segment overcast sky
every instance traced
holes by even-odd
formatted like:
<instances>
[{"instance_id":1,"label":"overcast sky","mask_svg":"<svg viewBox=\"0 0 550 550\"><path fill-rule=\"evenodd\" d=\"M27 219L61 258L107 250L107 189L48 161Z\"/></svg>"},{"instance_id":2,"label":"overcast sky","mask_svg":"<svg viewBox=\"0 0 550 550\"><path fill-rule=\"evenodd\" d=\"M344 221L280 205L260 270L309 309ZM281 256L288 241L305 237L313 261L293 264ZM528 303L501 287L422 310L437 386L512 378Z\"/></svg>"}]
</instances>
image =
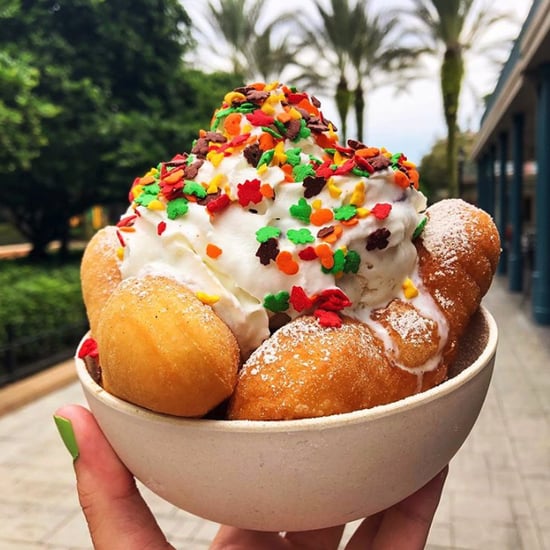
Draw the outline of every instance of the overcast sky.
<instances>
[{"instance_id":1,"label":"overcast sky","mask_svg":"<svg viewBox=\"0 0 550 550\"><path fill-rule=\"evenodd\" d=\"M392 152L400 151L406 154L410 160L419 163L423 155L429 151L436 140L446 135L437 74L437 64L426 67L429 78L412 82L405 93L396 94L389 86L373 91L368 99L365 123L365 141L372 146L385 146ZM499 74L499 69L481 56L469 59L459 115L459 122L462 129L477 130L483 110L482 96L492 92ZM485 34L486 41L503 40L515 37L532 4L531 0L498 0L493 6L514 16L514 22L498 24ZM298 6L301 13L315 12L311 0L275 1L265 1L267 10L266 19L271 20L276 14ZM205 26L203 15L207 3L200 0L187 0L182 3L195 21ZM409 0L370 0L370 6L374 13L390 7L410 6ZM338 118L335 107L330 98L318 96L322 102L322 109L326 117L338 124ZM217 60L206 51L199 54L204 61L206 55L215 67L204 67L224 69L222 59ZM348 133L352 135L354 126L350 116Z\"/></svg>"}]
</instances>

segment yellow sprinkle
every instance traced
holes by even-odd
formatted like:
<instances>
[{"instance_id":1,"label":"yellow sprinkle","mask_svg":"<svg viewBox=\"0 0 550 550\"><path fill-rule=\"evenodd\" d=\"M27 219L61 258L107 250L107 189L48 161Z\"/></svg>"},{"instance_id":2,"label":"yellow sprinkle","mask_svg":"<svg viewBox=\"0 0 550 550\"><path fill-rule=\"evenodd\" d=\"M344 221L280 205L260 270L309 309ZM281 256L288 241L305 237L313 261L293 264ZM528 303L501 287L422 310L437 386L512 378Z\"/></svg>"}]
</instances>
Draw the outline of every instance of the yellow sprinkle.
<instances>
[{"instance_id":1,"label":"yellow sprinkle","mask_svg":"<svg viewBox=\"0 0 550 550\"><path fill-rule=\"evenodd\" d=\"M269 115L273 115L275 114L275 110L273 106L267 101L265 101L261 107L261 109L265 114Z\"/></svg>"},{"instance_id":2,"label":"yellow sprinkle","mask_svg":"<svg viewBox=\"0 0 550 550\"><path fill-rule=\"evenodd\" d=\"M362 207L358 207L356 211L356 214L358 218L363 218L367 217L370 213L370 210L366 208Z\"/></svg>"},{"instance_id":3,"label":"yellow sprinkle","mask_svg":"<svg viewBox=\"0 0 550 550\"><path fill-rule=\"evenodd\" d=\"M334 164L339 165L341 165L343 162L344 161L342 155L337 151L335 151L333 159L334 160Z\"/></svg>"},{"instance_id":4,"label":"yellow sprinkle","mask_svg":"<svg viewBox=\"0 0 550 550\"><path fill-rule=\"evenodd\" d=\"M273 90L278 87L279 83L277 80L265 85L264 90L265 91L269 92Z\"/></svg>"},{"instance_id":5,"label":"yellow sprinkle","mask_svg":"<svg viewBox=\"0 0 550 550\"><path fill-rule=\"evenodd\" d=\"M328 183L328 190L331 197L336 199L337 198L341 195L342 191L335 183L333 178L329 178Z\"/></svg>"},{"instance_id":6,"label":"yellow sprinkle","mask_svg":"<svg viewBox=\"0 0 550 550\"><path fill-rule=\"evenodd\" d=\"M337 135L334 129L334 127L332 123L329 123L329 136L332 138L337 138Z\"/></svg>"},{"instance_id":7,"label":"yellow sprinkle","mask_svg":"<svg viewBox=\"0 0 550 550\"><path fill-rule=\"evenodd\" d=\"M148 203L147 208L150 210L156 210L158 211L166 209L164 205L160 200L156 199L155 199Z\"/></svg>"},{"instance_id":8,"label":"yellow sprinkle","mask_svg":"<svg viewBox=\"0 0 550 550\"><path fill-rule=\"evenodd\" d=\"M211 162L213 166L217 167L220 164L224 157L224 153L218 153L214 151L211 151L207 153L207 157L210 162Z\"/></svg>"},{"instance_id":9,"label":"yellow sprinkle","mask_svg":"<svg viewBox=\"0 0 550 550\"><path fill-rule=\"evenodd\" d=\"M312 201L311 205L314 210L317 210L321 208L322 207L322 203L321 199L316 199Z\"/></svg>"},{"instance_id":10,"label":"yellow sprinkle","mask_svg":"<svg viewBox=\"0 0 550 550\"><path fill-rule=\"evenodd\" d=\"M365 200L365 185L363 181L359 181L356 185L350 199L350 204L355 206L360 207L364 204Z\"/></svg>"},{"instance_id":11,"label":"yellow sprinkle","mask_svg":"<svg viewBox=\"0 0 550 550\"><path fill-rule=\"evenodd\" d=\"M195 293L196 297L203 303L207 305L212 305L214 304L220 300L220 296L216 295L210 295L206 293L199 291Z\"/></svg>"},{"instance_id":12,"label":"yellow sprinkle","mask_svg":"<svg viewBox=\"0 0 550 550\"><path fill-rule=\"evenodd\" d=\"M246 100L246 96L240 92L232 91L226 94L224 98L224 102L230 105L236 100L238 101L242 101Z\"/></svg>"},{"instance_id":13,"label":"yellow sprinkle","mask_svg":"<svg viewBox=\"0 0 550 550\"><path fill-rule=\"evenodd\" d=\"M123 260L124 256L124 248L122 247L118 247L116 253L117 257L119 260Z\"/></svg>"},{"instance_id":14,"label":"yellow sprinkle","mask_svg":"<svg viewBox=\"0 0 550 550\"><path fill-rule=\"evenodd\" d=\"M300 119L302 118L302 114L296 109L293 106L288 112L291 119Z\"/></svg>"},{"instance_id":15,"label":"yellow sprinkle","mask_svg":"<svg viewBox=\"0 0 550 550\"><path fill-rule=\"evenodd\" d=\"M225 180L225 176L223 174L219 173L220 174L217 174L212 178L208 184L207 189L207 193L209 194L213 194L217 192L220 186L221 187L222 186Z\"/></svg>"},{"instance_id":16,"label":"yellow sprinkle","mask_svg":"<svg viewBox=\"0 0 550 550\"><path fill-rule=\"evenodd\" d=\"M411 299L416 297L419 293L418 290L410 278L406 278L402 286L404 294L407 299Z\"/></svg>"},{"instance_id":17,"label":"yellow sprinkle","mask_svg":"<svg viewBox=\"0 0 550 550\"><path fill-rule=\"evenodd\" d=\"M252 131L252 125L248 124L244 124L242 130L243 135L244 133L248 133Z\"/></svg>"},{"instance_id":18,"label":"yellow sprinkle","mask_svg":"<svg viewBox=\"0 0 550 550\"><path fill-rule=\"evenodd\" d=\"M132 196L134 199L138 197L142 192L143 190L143 186L138 184L139 185L135 185L132 189Z\"/></svg>"},{"instance_id":19,"label":"yellow sprinkle","mask_svg":"<svg viewBox=\"0 0 550 550\"><path fill-rule=\"evenodd\" d=\"M278 142L274 150L273 160L274 159L280 165L285 163L287 159L287 156L284 151L284 143L285 142L282 141Z\"/></svg>"},{"instance_id":20,"label":"yellow sprinkle","mask_svg":"<svg viewBox=\"0 0 550 550\"><path fill-rule=\"evenodd\" d=\"M258 169L257 167L257 172L259 175L263 174L267 171L268 167L267 164L263 163Z\"/></svg>"}]
</instances>

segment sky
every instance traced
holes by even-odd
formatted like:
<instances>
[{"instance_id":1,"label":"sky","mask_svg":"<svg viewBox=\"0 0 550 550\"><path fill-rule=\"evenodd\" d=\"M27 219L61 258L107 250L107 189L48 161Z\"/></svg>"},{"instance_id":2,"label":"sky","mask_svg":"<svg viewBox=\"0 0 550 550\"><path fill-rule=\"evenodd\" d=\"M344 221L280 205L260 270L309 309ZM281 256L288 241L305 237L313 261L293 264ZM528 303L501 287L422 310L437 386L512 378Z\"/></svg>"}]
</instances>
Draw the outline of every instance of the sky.
<instances>
[{"instance_id":1,"label":"sky","mask_svg":"<svg viewBox=\"0 0 550 550\"><path fill-rule=\"evenodd\" d=\"M365 122L365 143L374 146L383 146L393 152L402 152L415 163L420 163L423 156L429 152L436 141L446 136L446 132L439 86L437 62L433 61L425 65L426 78L412 80L404 92L398 92L390 86L373 90L367 99ZM459 115L459 124L462 130L477 131L484 110L482 98L493 91L501 69L481 54L467 59L467 78L463 85ZM484 34L484 42L505 41L516 37L532 4L532 0L500 0L492 3L488 0L477 0L478 4L485 3L511 15L511 21L498 23ZM204 28L208 27L204 14L207 3L200 0L187 0L182 3L195 21ZM411 6L410 0L370 0L370 8L375 14L384 9ZM266 1L265 20L271 20L282 11L288 11L296 2ZM316 94L321 101L324 116L339 125L337 111L331 98ZM210 69L227 69L222 58L216 58L211 52L198 50L199 59L210 59ZM302 14L316 16L312 0L301 0L297 3ZM354 129L353 120L350 116L348 134L352 136ZM507 59L507 50L503 50L502 60Z\"/></svg>"}]
</instances>

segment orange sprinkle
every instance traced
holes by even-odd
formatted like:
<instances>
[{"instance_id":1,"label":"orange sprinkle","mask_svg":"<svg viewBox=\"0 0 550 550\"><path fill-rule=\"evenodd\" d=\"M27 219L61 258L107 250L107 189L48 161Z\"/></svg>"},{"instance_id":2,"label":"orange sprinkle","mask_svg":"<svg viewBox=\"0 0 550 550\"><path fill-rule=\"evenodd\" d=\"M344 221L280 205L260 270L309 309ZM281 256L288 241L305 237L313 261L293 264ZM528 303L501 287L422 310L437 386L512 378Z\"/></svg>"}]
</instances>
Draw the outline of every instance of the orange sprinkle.
<instances>
[{"instance_id":1,"label":"orange sprinkle","mask_svg":"<svg viewBox=\"0 0 550 550\"><path fill-rule=\"evenodd\" d=\"M291 116L288 110L284 110L286 111L283 111L277 115L277 120L278 120L283 123L286 123L290 121L291 120Z\"/></svg>"},{"instance_id":2,"label":"orange sprinkle","mask_svg":"<svg viewBox=\"0 0 550 550\"><path fill-rule=\"evenodd\" d=\"M307 111L307 112L316 116L320 115L319 111L308 99L304 98L297 105L298 108L301 108Z\"/></svg>"},{"instance_id":3,"label":"orange sprinkle","mask_svg":"<svg viewBox=\"0 0 550 550\"><path fill-rule=\"evenodd\" d=\"M129 226L123 226L118 228L120 231L127 232L134 232L136 231L135 227Z\"/></svg>"},{"instance_id":4,"label":"orange sprinkle","mask_svg":"<svg viewBox=\"0 0 550 550\"><path fill-rule=\"evenodd\" d=\"M414 188L417 189L419 188L419 174L417 170L411 169L409 171L409 176L411 180L413 183Z\"/></svg>"},{"instance_id":5,"label":"orange sprinkle","mask_svg":"<svg viewBox=\"0 0 550 550\"><path fill-rule=\"evenodd\" d=\"M294 182L293 171L293 167L289 164L285 164L279 167L284 171L285 175L285 182Z\"/></svg>"},{"instance_id":6,"label":"orange sprinkle","mask_svg":"<svg viewBox=\"0 0 550 550\"><path fill-rule=\"evenodd\" d=\"M380 154L380 150L378 148L374 147L365 147L367 148L362 148L355 151L355 154L361 157L366 158L370 158L376 156Z\"/></svg>"},{"instance_id":7,"label":"orange sprinkle","mask_svg":"<svg viewBox=\"0 0 550 550\"><path fill-rule=\"evenodd\" d=\"M209 243L206 248L206 254L211 258L215 259L219 257L222 253L222 249L215 245L211 243Z\"/></svg>"},{"instance_id":8,"label":"orange sprinkle","mask_svg":"<svg viewBox=\"0 0 550 550\"><path fill-rule=\"evenodd\" d=\"M263 197L272 199L273 197L274 199L274 191L272 186L266 183L260 186L260 192Z\"/></svg>"},{"instance_id":9,"label":"orange sprinkle","mask_svg":"<svg viewBox=\"0 0 550 550\"><path fill-rule=\"evenodd\" d=\"M310 221L313 225L317 226L321 226L329 222L333 219L333 214L332 210L325 208L320 208L320 209L312 212L310 217Z\"/></svg>"},{"instance_id":10,"label":"orange sprinkle","mask_svg":"<svg viewBox=\"0 0 550 550\"><path fill-rule=\"evenodd\" d=\"M334 260L332 251L331 247L327 244L321 244L315 247L315 251L321 262L322 266L327 269L331 269L334 265Z\"/></svg>"},{"instance_id":11,"label":"orange sprinkle","mask_svg":"<svg viewBox=\"0 0 550 550\"><path fill-rule=\"evenodd\" d=\"M274 148L275 146L274 138L269 134L269 133L265 132L260 135L259 142L259 146L262 151L267 151Z\"/></svg>"},{"instance_id":12,"label":"orange sprinkle","mask_svg":"<svg viewBox=\"0 0 550 550\"><path fill-rule=\"evenodd\" d=\"M176 171L171 173L167 176L165 177L163 181L169 184L175 183L179 181L183 176L185 172L181 169L180 169Z\"/></svg>"},{"instance_id":13,"label":"orange sprinkle","mask_svg":"<svg viewBox=\"0 0 550 550\"><path fill-rule=\"evenodd\" d=\"M348 219L350 220L341 220L341 222L340 223L345 226L350 227L356 225L358 222L358 218L354 216L355 217Z\"/></svg>"},{"instance_id":14,"label":"orange sprinkle","mask_svg":"<svg viewBox=\"0 0 550 550\"><path fill-rule=\"evenodd\" d=\"M139 179L139 184L142 185L147 185L153 183L154 183L155 179L152 175L148 175Z\"/></svg>"},{"instance_id":15,"label":"orange sprinkle","mask_svg":"<svg viewBox=\"0 0 550 550\"><path fill-rule=\"evenodd\" d=\"M408 187L410 183L409 179L406 174L399 170L394 171L394 178L395 184L402 188L406 188Z\"/></svg>"},{"instance_id":16,"label":"orange sprinkle","mask_svg":"<svg viewBox=\"0 0 550 550\"><path fill-rule=\"evenodd\" d=\"M280 271L288 275L292 275L296 274L299 270L299 265L294 259L292 255L289 251L281 251L276 258L276 263Z\"/></svg>"},{"instance_id":17,"label":"orange sprinkle","mask_svg":"<svg viewBox=\"0 0 550 550\"><path fill-rule=\"evenodd\" d=\"M223 125L224 129L228 134L232 136L236 136L240 134L241 118L242 118L240 113L234 113L229 113L225 119Z\"/></svg>"},{"instance_id":18,"label":"orange sprinkle","mask_svg":"<svg viewBox=\"0 0 550 550\"><path fill-rule=\"evenodd\" d=\"M330 244L334 244L340 237L342 235L343 229L342 225L335 225L334 227L334 231L330 234L325 237L322 238L323 241Z\"/></svg>"}]
</instances>

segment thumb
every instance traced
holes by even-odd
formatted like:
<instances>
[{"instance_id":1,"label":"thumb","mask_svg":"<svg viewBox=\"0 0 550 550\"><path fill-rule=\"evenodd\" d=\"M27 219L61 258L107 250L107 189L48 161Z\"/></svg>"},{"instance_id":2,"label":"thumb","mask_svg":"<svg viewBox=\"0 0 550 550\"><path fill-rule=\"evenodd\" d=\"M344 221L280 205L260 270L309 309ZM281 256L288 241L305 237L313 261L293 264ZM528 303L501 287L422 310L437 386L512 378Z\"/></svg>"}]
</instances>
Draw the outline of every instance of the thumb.
<instances>
[{"instance_id":1,"label":"thumb","mask_svg":"<svg viewBox=\"0 0 550 550\"><path fill-rule=\"evenodd\" d=\"M64 442L74 458L74 466L76 474L79 500L86 519L95 550L140 550L146 548L153 550L164 550L173 548L166 540L150 510L137 489L134 478L117 456L104 436L91 413L84 408L76 405L68 405L57 410L54 419Z\"/></svg>"}]
</instances>

